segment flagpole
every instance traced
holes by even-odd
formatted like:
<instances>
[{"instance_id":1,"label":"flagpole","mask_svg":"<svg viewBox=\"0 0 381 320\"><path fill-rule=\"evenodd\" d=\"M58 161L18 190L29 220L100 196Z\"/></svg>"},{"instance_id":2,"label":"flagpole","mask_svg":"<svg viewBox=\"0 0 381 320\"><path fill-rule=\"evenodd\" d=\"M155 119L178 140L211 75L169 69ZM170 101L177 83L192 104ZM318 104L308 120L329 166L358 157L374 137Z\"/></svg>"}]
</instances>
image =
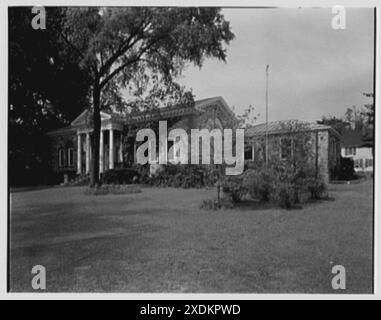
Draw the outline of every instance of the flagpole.
<instances>
[{"instance_id":1,"label":"flagpole","mask_svg":"<svg viewBox=\"0 0 381 320\"><path fill-rule=\"evenodd\" d=\"M267 168L268 160L268 85L269 69L269 65L267 65L266 68L266 125L265 142L265 149L266 147L265 154L266 157L265 162Z\"/></svg>"}]
</instances>

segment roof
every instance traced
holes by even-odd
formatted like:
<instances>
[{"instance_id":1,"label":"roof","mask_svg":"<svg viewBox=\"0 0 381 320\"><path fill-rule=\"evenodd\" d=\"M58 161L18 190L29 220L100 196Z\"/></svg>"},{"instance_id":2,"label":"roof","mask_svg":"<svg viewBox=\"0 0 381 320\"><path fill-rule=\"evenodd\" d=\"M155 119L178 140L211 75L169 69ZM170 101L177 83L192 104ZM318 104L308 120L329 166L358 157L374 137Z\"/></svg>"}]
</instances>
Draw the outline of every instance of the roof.
<instances>
[{"instance_id":1,"label":"roof","mask_svg":"<svg viewBox=\"0 0 381 320\"><path fill-rule=\"evenodd\" d=\"M343 132L342 137L343 147L361 147L372 146L373 144L373 130L360 130L356 129L358 130L347 130Z\"/></svg>"},{"instance_id":2,"label":"roof","mask_svg":"<svg viewBox=\"0 0 381 320\"><path fill-rule=\"evenodd\" d=\"M51 136L55 136L59 135L59 136L67 134L70 134L74 132L75 130L75 128L71 126L66 126L68 127L64 127L47 132L47 134Z\"/></svg>"},{"instance_id":3,"label":"roof","mask_svg":"<svg viewBox=\"0 0 381 320\"><path fill-rule=\"evenodd\" d=\"M195 101L194 107L192 106L174 105L138 113L127 118L124 114L113 112L101 111L102 121L108 119L118 121L124 121L127 123L133 123L142 122L155 119L160 117L167 118L192 114L198 113L203 111L207 108L210 107L216 103L219 103L223 108L232 118L236 119L234 114L224 99L220 96L218 96L199 100ZM74 126L82 124L85 120L88 110L84 110L70 125Z\"/></svg>"},{"instance_id":4,"label":"roof","mask_svg":"<svg viewBox=\"0 0 381 320\"><path fill-rule=\"evenodd\" d=\"M201 110L210 106L217 102L219 102L229 114L232 117L237 120L235 115L234 113L226 102L223 98L222 96L218 96L214 97L202 99L195 101L195 107L197 110Z\"/></svg>"},{"instance_id":5,"label":"roof","mask_svg":"<svg viewBox=\"0 0 381 320\"><path fill-rule=\"evenodd\" d=\"M292 131L315 131L330 130L334 134L339 137L340 137L339 133L330 126L318 124L314 122L310 122L299 120L285 120L281 121L276 121L268 122L268 124L264 123L259 124L254 126L247 129L245 133L248 136L252 136L265 135L267 130L267 134L277 134L286 133Z\"/></svg>"},{"instance_id":6,"label":"roof","mask_svg":"<svg viewBox=\"0 0 381 320\"><path fill-rule=\"evenodd\" d=\"M234 113L226 102L220 95L216 97L214 97L196 100L194 106L190 106L174 105L139 113L135 115L128 117L121 113L101 111L101 121L109 120L121 123L134 123L147 121L156 119L161 117L166 118L195 114L202 112L206 109L218 103L232 119L237 120ZM85 110L75 119L74 119L69 127L51 131L47 134L54 134L57 130L57 134L72 130L75 127L83 125L86 121L89 110Z\"/></svg>"},{"instance_id":7,"label":"roof","mask_svg":"<svg viewBox=\"0 0 381 320\"><path fill-rule=\"evenodd\" d=\"M166 118L170 118L170 117L183 115L194 114L198 112L195 108L188 106L166 106L168 107L164 107L139 113L130 117L126 118L126 123L131 123L142 122L150 120L153 120L160 117Z\"/></svg>"}]
</instances>

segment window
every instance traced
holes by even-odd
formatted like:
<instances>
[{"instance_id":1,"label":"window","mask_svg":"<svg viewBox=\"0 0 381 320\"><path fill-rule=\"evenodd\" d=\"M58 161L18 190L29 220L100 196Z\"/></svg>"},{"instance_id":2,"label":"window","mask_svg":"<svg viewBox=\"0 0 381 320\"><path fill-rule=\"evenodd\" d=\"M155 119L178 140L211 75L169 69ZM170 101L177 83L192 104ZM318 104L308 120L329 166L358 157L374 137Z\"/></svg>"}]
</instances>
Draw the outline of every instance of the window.
<instances>
[{"instance_id":1,"label":"window","mask_svg":"<svg viewBox=\"0 0 381 320\"><path fill-rule=\"evenodd\" d=\"M346 147L345 150L345 155L356 155L356 147Z\"/></svg>"},{"instance_id":2,"label":"window","mask_svg":"<svg viewBox=\"0 0 381 320\"><path fill-rule=\"evenodd\" d=\"M366 168L371 167L373 167L373 159L365 159L365 166Z\"/></svg>"},{"instance_id":3,"label":"window","mask_svg":"<svg viewBox=\"0 0 381 320\"><path fill-rule=\"evenodd\" d=\"M363 168L363 159L359 159L359 167L362 168Z\"/></svg>"},{"instance_id":4,"label":"window","mask_svg":"<svg viewBox=\"0 0 381 320\"><path fill-rule=\"evenodd\" d=\"M285 138L281 138L281 155L280 155L282 160L286 160L291 158L292 154L292 141L290 137L283 137Z\"/></svg>"},{"instance_id":5,"label":"window","mask_svg":"<svg viewBox=\"0 0 381 320\"><path fill-rule=\"evenodd\" d=\"M64 151L61 147L58 151L58 165L59 167L63 167L64 165Z\"/></svg>"},{"instance_id":6,"label":"window","mask_svg":"<svg viewBox=\"0 0 381 320\"><path fill-rule=\"evenodd\" d=\"M74 152L73 148L68 148L67 151L68 166L72 166L73 164Z\"/></svg>"},{"instance_id":7,"label":"window","mask_svg":"<svg viewBox=\"0 0 381 320\"><path fill-rule=\"evenodd\" d=\"M245 147L244 156L244 160L254 161L254 147L252 146L247 146Z\"/></svg>"}]
</instances>

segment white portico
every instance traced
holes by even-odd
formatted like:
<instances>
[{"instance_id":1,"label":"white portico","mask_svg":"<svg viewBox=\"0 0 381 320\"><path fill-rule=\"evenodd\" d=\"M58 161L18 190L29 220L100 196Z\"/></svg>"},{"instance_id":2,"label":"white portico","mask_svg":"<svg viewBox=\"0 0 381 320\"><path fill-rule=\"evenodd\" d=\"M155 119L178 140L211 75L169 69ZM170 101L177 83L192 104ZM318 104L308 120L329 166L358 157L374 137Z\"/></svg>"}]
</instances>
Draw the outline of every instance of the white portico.
<instances>
[{"instance_id":1,"label":"white portico","mask_svg":"<svg viewBox=\"0 0 381 320\"><path fill-rule=\"evenodd\" d=\"M100 174L106 170L115 168L123 163L123 119L117 115L101 112L101 124L99 156L99 160ZM91 117L88 111L84 111L81 115L76 118L72 123L72 127L76 128L77 144L76 148L77 160L77 174L87 174L90 172L91 162L93 158L92 155L91 139L92 139Z\"/></svg>"}]
</instances>

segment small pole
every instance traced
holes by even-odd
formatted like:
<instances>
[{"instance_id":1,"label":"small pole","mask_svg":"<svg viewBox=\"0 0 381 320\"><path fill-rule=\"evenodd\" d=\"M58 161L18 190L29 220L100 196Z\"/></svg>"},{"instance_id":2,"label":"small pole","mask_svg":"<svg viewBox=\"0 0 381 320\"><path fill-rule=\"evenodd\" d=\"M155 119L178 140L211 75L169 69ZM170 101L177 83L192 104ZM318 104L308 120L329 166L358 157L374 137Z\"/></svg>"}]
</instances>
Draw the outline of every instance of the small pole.
<instances>
[{"instance_id":1,"label":"small pole","mask_svg":"<svg viewBox=\"0 0 381 320\"><path fill-rule=\"evenodd\" d=\"M269 65L267 65L266 68L266 125L265 142L265 154L266 158L265 161L266 167L267 169L268 159L268 85L269 69Z\"/></svg>"}]
</instances>

